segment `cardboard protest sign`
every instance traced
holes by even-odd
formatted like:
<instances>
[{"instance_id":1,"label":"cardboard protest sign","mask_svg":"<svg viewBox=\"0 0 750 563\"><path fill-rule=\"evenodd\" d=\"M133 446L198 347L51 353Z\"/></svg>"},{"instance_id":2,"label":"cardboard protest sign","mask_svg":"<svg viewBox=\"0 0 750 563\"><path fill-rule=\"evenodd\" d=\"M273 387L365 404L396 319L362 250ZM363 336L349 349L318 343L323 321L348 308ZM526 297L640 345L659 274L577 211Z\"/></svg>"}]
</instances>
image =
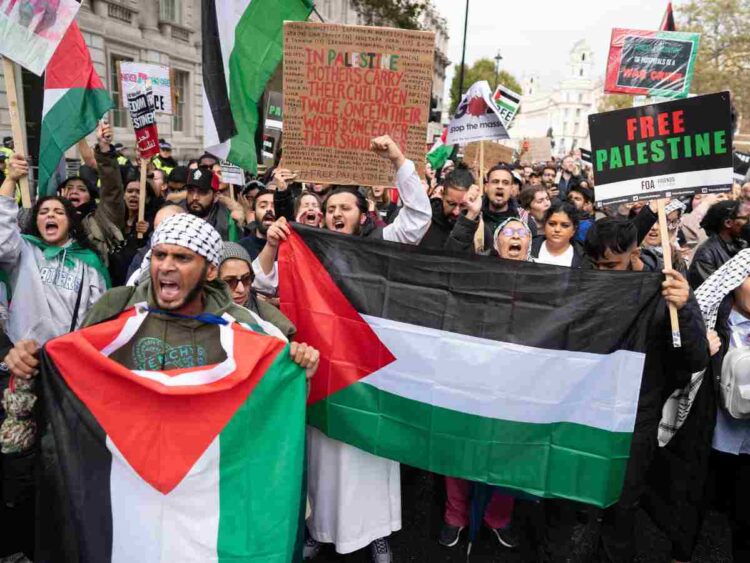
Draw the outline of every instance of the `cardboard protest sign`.
<instances>
[{"instance_id":1,"label":"cardboard protest sign","mask_svg":"<svg viewBox=\"0 0 750 563\"><path fill-rule=\"evenodd\" d=\"M220 161L221 182L241 186L243 186L245 182L245 178L244 173L241 167L232 164L226 161Z\"/></svg>"},{"instance_id":2,"label":"cardboard protest sign","mask_svg":"<svg viewBox=\"0 0 750 563\"><path fill-rule=\"evenodd\" d=\"M386 134L390 135L406 156L420 168L424 166L426 129L431 92L434 55L434 33L377 27L333 25L303 22L285 22L284 30L283 166L297 172L301 181L364 185L392 185L396 173L390 163L371 152L371 139Z\"/></svg>"},{"instance_id":3,"label":"cardboard protest sign","mask_svg":"<svg viewBox=\"0 0 750 563\"><path fill-rule=\"evenodd\" d=\"M487 81L481 81L472 85L463 97L448 127L447 144L464 144L476 141L510 139L497 105L493 101L491 91Z\"/></svg>"},{"instance_id":4,"label":"cardboard protest sign","mask_svg":"<svg viewBox=\"0 0 750 563\"><path fill-rule=\"evenodd\" d=\"M153 94L150 87L133 90L127 93L128 106L135 132L136 139L136 143L140 158L147 159L159 153L158 133L156 124L155 107L153 99Z\"/></svg>"},{"instance_id":5,"label":"cardboard protest sign","mask_svg":"<svg viewBox=\"0 0 750 563\"><path fill-rule=\"evenodd\" d=\"M742 183L747 178L750 171L750 154L736 151L733 154L733 168L735 181Z\"/></svg>"},{"instance_id":6,"label":"cardboard protest sign","mask_svg":"<svg viewBox=\"0 0 750 563\"><path fill-rule=\"evenodd\" d=\"M696 193L714 193L730 191L732 182L732 164L730 100L728 91L686 99L596 114L588 116L593 158L596 201L606 204L692 195Z\"/></svg>"},{"instance_id":7,"label":"cardboard protest sign","mask_svg":"<svg viewBox=\"0 0 750 563\"><path fill-rule=\"evenodd\" d=\"M505 146L494 142L486 142L484 145L484 163L483 170L487 171L492 167L499 163L512 164L514 160L514 150L510 147ZM480 169L479 165L480 143L471 143L466 146L463 159L466 164L478 170Z\"/></svg>"},{"instance_id":8,"label":"cardboard protest sign","mask_svg":"<svg viewBox=\"0 0 750 563\"><path fill-rule=\"evenodd\" d=\"M172 95L170 68L166 66L136 62L118 62L121 91L126 93L134 89L138 90L150 85L152 88L155 106L157 113L172 114ZM128 108L127 97L123 96L123 106Z\"/></svg>"},{"instance_id":9,"label":"cardboard protest sign","mask_svg":"<svg viewBox=\"0 0 750 563\"><path fill-rule=\"evenodd\" d=\"M9 58L35 74L41 75L75 17L80 6L76 0L58 0L54 2L34 2L11 0L0 0L0 55Z\"/></svg>"},{"instance_id":10,"label":"cardboard protest sign","mask_svg":"<svg viewBox=\"0 0 750 563\"><path fill-rule=\"evenodd\" d=\"M493 99L500 113L500 116L506 129L510 126L519 108L521 100L521 95L502 85L498 85L493 95Z\"/></svg>"},{"instance_id":11,"label":"cardboard protest sign","mask_svg":"<svg viewBox=\"0 0 750 563\"><path fill-rule=\"evenodd\" d=\"M541 137L537 138L526 138L521 142L520 151L520 160L531 162L532 164L545 163L550 160L552 153L551 140L547 137Z\"/></svg>"},{"instance_id":12,"label":"cardboard protest sign","mask_svg":"<svg viewBox=\"0 0 750 563\"><path fill-rule=\"evenodd\" d=\"M700 34L694 33L621 29L617 28L612 31L604 91L610 93L620 93L650 96L659 96L672 99L686 97L689 91L699 44Z\"/></svg>"}]
</instances>

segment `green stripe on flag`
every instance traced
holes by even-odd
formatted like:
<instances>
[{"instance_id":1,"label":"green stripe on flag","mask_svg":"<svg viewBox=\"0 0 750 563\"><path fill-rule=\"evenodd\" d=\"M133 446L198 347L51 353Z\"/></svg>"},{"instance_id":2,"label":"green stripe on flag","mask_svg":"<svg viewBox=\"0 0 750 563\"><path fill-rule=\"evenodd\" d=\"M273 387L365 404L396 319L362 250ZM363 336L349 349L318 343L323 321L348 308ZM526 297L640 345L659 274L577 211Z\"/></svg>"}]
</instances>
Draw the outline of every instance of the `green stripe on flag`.
<instances>
[{"instance_id":1,"label":"green stripe on flag","mask_svg":"<svg viewBox=\"0 0 750 563\"><path fill-rule=\"evenodd\" d=\"M517 106L512 105L508 103L501 99L500 99L496 101L497 105L509 111L510 112L515 112L517 108Z\"/></svg>"},{"instance_id":2,"label":"green stripe on flag","mask_svg":"<svg viewBox=\"0 0 750 563\"><path fill-rule=\"evenodd\" d=\"M366 383L356 383L308 408L309 423L319 428L330 437L346 442L371 453L440 474L491 483L541 496L572 499L605 507L617 501L621 490L628 459L632 433L614 432L568 422L540 424L493 419L434 406L380 390Z\"/></svg>"},{"instance_id":3,"label":"green stripe on flag","mask_svg":"<svg viewBox=\"0 0 750 563\"><path fill-rule=\"evenodd\" d=\"M288 345L279 354L245 402L220 434L220 510L217 552L220 562L233 563L240 561L288 562L292 560L296 540L302 491L302 478L305 443L305 404L307 388L303 369L291 361Z\"/></svg>"},{"instance_id":4,"label":"green stripe on flag","mask_svg":"<svg viewBox=\"0 0 750 563\"><path fill-rule=\"evenodd\" d=\"M234 31L235 35L234 47L229 58L229 100L238 134L231 138L227 160L253 173L257 172L257 158L255 142L255 135L259 119L257 105L268 82L282 58L283 48L283 21L305 21L312 11L312 2L308 0L253 0L240 18Z\"/></svg>"},{"instance_id":5,"label":"green stripe on flag","mask_svg":"<svg viewBox=\"0 0 750 563\"><path fill-rule=\"evenodd\" d=\"M54 195L54 187L48 186L49 181L67 150L95 129L100 118L113 107L113 102L105 89L70 88L44 116L42 120L40 141L39 160L38 194L41 196Z\"/></svg>"}]
</instances>

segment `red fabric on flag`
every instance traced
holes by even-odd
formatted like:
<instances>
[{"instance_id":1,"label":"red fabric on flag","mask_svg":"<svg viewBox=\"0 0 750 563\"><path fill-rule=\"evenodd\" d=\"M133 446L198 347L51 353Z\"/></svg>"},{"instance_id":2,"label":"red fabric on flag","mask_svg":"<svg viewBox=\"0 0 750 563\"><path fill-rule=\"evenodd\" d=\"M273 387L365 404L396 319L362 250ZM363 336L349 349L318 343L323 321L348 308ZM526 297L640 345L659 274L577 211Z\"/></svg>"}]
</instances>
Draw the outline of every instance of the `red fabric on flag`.
<instances>
[{"instance_id":1,"label":"red fabric on flag","mask_svg":"<svg viewBox=\"0 0 750 563\"><path fill-rule=\"evenodd\" d=\"M281 340L254 332L233 324L235 372L217 383L187 387L168 387L138 376L99 351L119 334L128 318L134 315L130 309L115 319L48 341L45 349L69 387L90 411L133 469L147 482L165 495L178 485L247 398L286 344ZM205 370L214 366L202 366L197 368L162 371L166 375L173 377L189 371Z\"/></svg>"},{"instance_id":2,"label":"red fabric on flag","mask_svg":"<svg viewBox=\"0 0 750 563\"><path fill-rule=\"evenodd\" d=\"M659 28L662 31L676 31L676 27L672 5L672 2L668 2L667 5L666 10Z\"/></svg>"},{"instance_id":3,"label":"red fabric on flag","mask_svg":"<svg viewBox=\"0 0 750 563\"><path fill-rule=\"evenodd\" d=\"M288 240L280 246L278 261L279 267L279 291L282 312L294 323L297 329L296 339L317 348L320 353L320 364L317 372L312 379L308 404L312 404L331 395L395 361L395 357L381 341L344 295L321 263L296 232L292 231Z\"/></svg>"},{"instance_id":4,"label":"red fabric on flag","mask_svg":"<svg viewBox=\"0 0 750 563\"><path fill-rule=\"evenodd\" d=\"M83 88L92 89L97 88L101 89L105 88L93 66L89 51L82 35L75 21L73 21L54 53L45 71L45 89L64 88Z\"/></svg>"}]
</instances>

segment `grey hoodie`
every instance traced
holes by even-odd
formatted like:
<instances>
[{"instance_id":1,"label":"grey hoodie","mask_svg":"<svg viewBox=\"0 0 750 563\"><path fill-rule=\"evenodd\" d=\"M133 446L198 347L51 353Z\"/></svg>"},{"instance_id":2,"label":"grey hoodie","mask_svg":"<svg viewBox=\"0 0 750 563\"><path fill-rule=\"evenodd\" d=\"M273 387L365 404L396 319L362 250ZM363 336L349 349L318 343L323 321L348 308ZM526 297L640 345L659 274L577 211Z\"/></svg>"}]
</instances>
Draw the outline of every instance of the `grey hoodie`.
<instances>
[{"instance_id":1,"label":"grey hoodie","mask_svg":"<svg viewBox=\"0 0 750 563\"><path fill-rule=\"evenodd\" d=\"M22 238L17 222L18 206L13 198L0 196L0 268L8 274L13 293L5 331L13 342L23 339L34 339L41 345L50 339L69 332L80 285L83 281L80 306L76 326L80 325L87 311L106 290L105 281L97 270L77 260L73 268L65 266L63 255L48 261L40 249Z\"/></svg>"}]
</instances>

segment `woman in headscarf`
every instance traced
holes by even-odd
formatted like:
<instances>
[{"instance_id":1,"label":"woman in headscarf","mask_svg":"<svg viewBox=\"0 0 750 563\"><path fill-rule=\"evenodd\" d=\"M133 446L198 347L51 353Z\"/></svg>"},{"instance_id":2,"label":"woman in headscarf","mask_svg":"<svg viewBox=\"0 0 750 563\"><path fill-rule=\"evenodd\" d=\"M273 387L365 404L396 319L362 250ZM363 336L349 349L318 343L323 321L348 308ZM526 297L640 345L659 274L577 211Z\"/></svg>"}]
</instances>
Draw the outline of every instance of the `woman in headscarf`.
<instances>
[{"instance_id":1,"label":"woman in headscarf","mask_svg":"<svg viewBox=\"0 0 750 563\"><path fill-rule=\"evenodd\" d=\"M504 259L526 261L534 261L531 257L531 250L532 234L527 224L518 218L508 218L499 224L493 236L493 249L492 254Z\"/></svg>"},{"instance_id":2,"label":"woman in headscarf","mask_svg":"<svg viewBox=\"0 0 750 563\"><path fill-rule=\"evenodd\" d=\"M711 362L706 370L693 374L688 386L673 393L665 404L659 429L660 448L651 470L645 506L658 525L665 531L672 541L672 555L675 562L690 561L707 508L707 490L716 485L719 500L724 501L732 530L732 543L735 561L750 561L750 488L750 421L733 419L723 408L717 406L716 382L721 375L724 356L733 348L750 345L750 249L740 252L707 279L695 292L707 328ZM715 479L709 479L709 459L715 473Z\"/></svg>"}]
</instances>

